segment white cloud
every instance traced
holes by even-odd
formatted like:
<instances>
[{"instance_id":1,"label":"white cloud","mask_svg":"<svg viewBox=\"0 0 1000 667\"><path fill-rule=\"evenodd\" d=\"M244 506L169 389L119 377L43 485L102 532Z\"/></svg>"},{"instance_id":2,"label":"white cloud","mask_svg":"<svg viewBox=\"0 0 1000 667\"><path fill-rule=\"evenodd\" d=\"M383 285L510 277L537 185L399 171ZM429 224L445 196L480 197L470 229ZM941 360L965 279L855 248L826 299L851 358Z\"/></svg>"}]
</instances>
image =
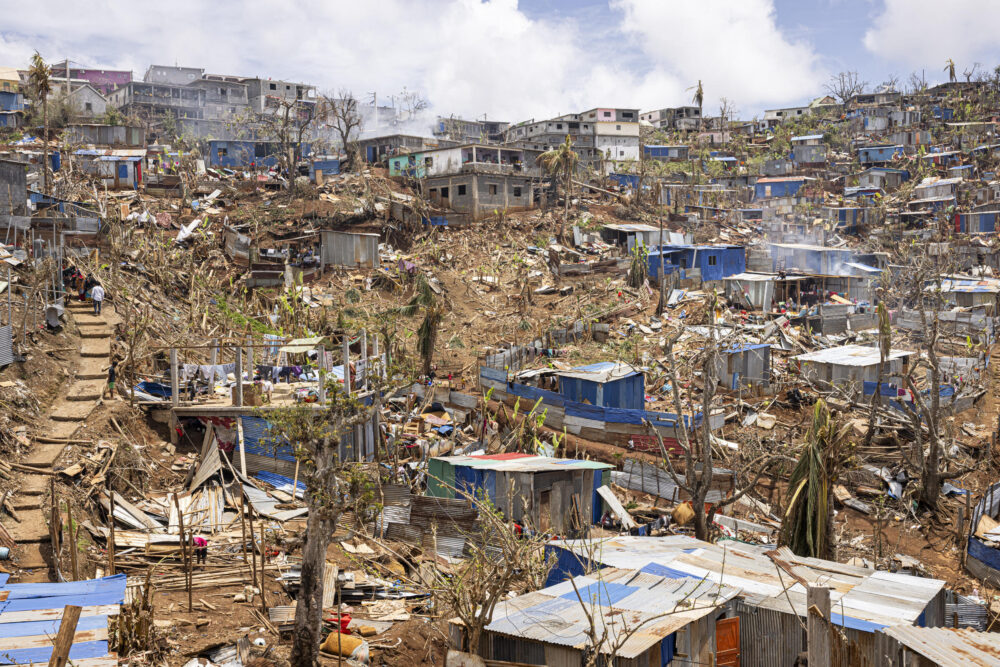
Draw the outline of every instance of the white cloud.
<instances>
[{"instance_id":1,"label":"white cloud","mask_svg":"<svg viewBox=\"0 0 1000 667\"><path fill-rule=\"evenodd\" d=\"M692 96L685 89L701 77L706 87L706 111L723 95L736 100L746 112L755 104L789 102L808 95L819 87L815 55L807 45L787 41L776 27L772 0L696 1L612 0L607 25L598 25L592 14L555 13L549 18L528 17L515 0L367 0L363 2L316 0L276 3L272 0L173 0L167 3L130 4L97 0L53 0L23 4L5 14L0 36L0 65L24 67L35 48L50 62L68 57L89 66L130 69L140 79L150 63L205 67L210 72L312 82L322 90L352 89L360 98L377 89L382 100L405 87L422 92L439 112L516 120L545 117L607 105L652 108L683 104Z\"/></svg>"},{"instance_id":2,"label":"white cloud","mask_svg":"<svg viewBox=\"0 0 1000 667\"><path fill-rule=\"evenodd\" d=\"M808 98L818 93L826 76L810 43L789 40L777 27L774 0L612 0L612 5L624 12L623 29L634 36L651 64L663 76L669 76L691 87L700 79L703 83L708 109L713 107L708 103L724 96L734 101L746 114L764 104L782 104Z\"/></svg>"},{"instance_id":3,"label":"white cloud","mask_svg":"<svg viewBox=\"0 0 1000 667\"><path fill-rule=\"evenodd\" d=\"M993 0L951 0L944 2L929 0L885 0L884 6L864 36L864 46L873 54L906 66L929 69L944 68L946 59L954 59L959 74L975 62L981 62L991 69L1000 59L1000 50L996 36L997 28L1000 23L1000 3Z\"/></svg>"}]
</instances>

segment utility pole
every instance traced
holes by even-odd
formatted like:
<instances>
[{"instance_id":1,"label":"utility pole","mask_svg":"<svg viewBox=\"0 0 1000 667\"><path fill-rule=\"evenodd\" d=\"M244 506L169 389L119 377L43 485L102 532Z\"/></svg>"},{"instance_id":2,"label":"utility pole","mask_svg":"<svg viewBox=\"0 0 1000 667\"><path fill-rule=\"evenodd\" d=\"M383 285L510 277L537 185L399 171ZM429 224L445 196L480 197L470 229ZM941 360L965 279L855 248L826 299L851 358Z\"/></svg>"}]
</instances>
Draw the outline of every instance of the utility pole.
<instances>
[{"instance_id":1,"label":"utility pole","mask_svg":"<svg viewBox=\"0 0 1000 667\"><path fill-rule=\"evenodd\" d=\"M831 609L830 596L830 589L822 586L809 585L807 592L807 629L808 663L810 667L830 667L831 659L830 614Z\"/></svg>"}]
</instances>

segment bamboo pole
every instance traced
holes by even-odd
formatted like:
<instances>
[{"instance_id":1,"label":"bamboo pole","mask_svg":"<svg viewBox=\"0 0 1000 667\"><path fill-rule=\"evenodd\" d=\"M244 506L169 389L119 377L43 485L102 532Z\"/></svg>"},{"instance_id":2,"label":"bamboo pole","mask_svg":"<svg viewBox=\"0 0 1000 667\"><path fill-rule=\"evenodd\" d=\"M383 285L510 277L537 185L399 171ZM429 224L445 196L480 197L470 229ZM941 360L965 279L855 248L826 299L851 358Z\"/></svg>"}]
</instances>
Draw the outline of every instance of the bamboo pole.
<instances>
[{"instance_id":1,"label":"bamboo pole","mask_svg":"<svg viewBox=\"0 0 1000 667\"><path fill-rule=\"evenodd\" d=\"M175 507L177 511L178 517L179 533L182 556L185 572L185 579L188 596L188 609L189 613L193 611L193 604L191 570L191 556L185 536L184 521L179 502L178 493L173 494Z\"/></svg>"},{"instance_id":2,"label":"bamboo pole","mask_svg":"<svg viewBox=\"0 0 1000 667\"><path fill-rule=\"evenodd\" d=\"M258 586L257 579L257 569L256 546L256 541L252 513L248 518L248 522L250 529L252 566L251 570L253 578L252 582L255 587L262 591L262 586Z\"/></svg>"},{"instance_id":3,"label":"bamboo pole","mask_svg":"<svg viewBox=\"0 0 1000 667\"><path fill-rule=\"evenodd\" d=\"M76 535L73 525L73 519L71 505L68 500L67 505L67 523L69 531L70 541L70 549L72 576L74 581L78 581L79 577L78 556L77 552Z\"/></svg>"},{"instance_id":4,"label":"bamboo pole","mask_svg":"<svg viewBox=\"0 0 1000 667\"><path fill-rule=\"evenodd\" d=\"M108 572L109 576L115 574L115 527L114 510L115 506L114 491L109 488L110 526L110 539L108 545Z\"/></svg>"},{"instance_id":5,"label":"bamboo pole","mask_svg":"<svg viewBox=\"0 0 1000 667\"><path fill-rule=\"evenodd\" d=\"M266 546L265 548L265 526L263 517L261 517L260 529L261 541L261 561L260 580L261 602L261 611L266 615L268 611L266 603L265 580Z\"/></svg>"}]
</instances>

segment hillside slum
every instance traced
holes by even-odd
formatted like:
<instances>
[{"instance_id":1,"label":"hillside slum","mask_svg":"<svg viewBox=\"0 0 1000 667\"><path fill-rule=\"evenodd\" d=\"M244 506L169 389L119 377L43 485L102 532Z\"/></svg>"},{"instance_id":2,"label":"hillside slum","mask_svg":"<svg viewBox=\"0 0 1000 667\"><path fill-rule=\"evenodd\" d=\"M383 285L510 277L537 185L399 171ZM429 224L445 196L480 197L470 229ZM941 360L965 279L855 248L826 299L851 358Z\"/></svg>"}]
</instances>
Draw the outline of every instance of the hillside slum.
<instances>
[{"instance_id":1,"label":"hillside slum","mask_svg":"<svg viewBox=\"0 0 1000 667\"><path fill-rule=\"evenodd\" d=\"M996 115L1000 94L990 82L954 82L903 93L892 89L767 113L763 122L695 116L693 109L600 109L458 137L443 123L426 137L363 134L330 152L189 138L152 138L151 126L82 124L9 133L0 149L0 226L5 222L0 315L0 665L68 658L73 664L265 665L314 660L393 665L792 665L805 652L819 664L946 664L960 651L976 664L996 664L997 645L989 632L1000 610L1000 484L995 473L1000 380L991 361L1000 313ZM596 149L614 123L620 156Z\"/></svg>"}]
</instances>

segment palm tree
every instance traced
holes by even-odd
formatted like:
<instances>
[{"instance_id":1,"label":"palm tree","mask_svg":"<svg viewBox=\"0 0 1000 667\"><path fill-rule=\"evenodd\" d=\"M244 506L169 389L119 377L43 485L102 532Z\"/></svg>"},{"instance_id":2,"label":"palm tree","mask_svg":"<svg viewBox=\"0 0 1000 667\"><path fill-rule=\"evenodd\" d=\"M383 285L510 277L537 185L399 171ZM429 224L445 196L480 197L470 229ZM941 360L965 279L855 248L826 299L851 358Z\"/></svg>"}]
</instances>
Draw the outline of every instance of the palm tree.
<instances>
[{"instance_id":1,"label":"palm tree","mask_svg":"<svg viewBox=\"0 0 1000 667\"><path fill-rule=\"evenodd\" d=\"M944 68L949 74L949 82L957 82L956 71L956 66L952 58L948 58L946 61L946 67Z\"/></svg>"},{"instance_id":2,"label":"palm tree","mask_svg":"<svg viewBox=\"0 0 1000 667\"><path fill-rule=\"evenodd\" d=\"M538 162L551 176L557 176L562 178L565 202L564 217L558 234L561 242L568 219L572 186L572 180L579 158L578 154L573 150L571 136L567 134L565 141L556 148L547 151L538 157Z\"/></svg>"},{"instance_id":3,"label":"palm tree","mask_svg":"<svg viewBox=\"0 0 1000 667\"><path fill-rule=\"evenodd\" d=\"M32 57L29 72L29 82L35 100L41 102L43 113L43 165L42 165L44 189L45 194L51 194L49 178L47 98L51 90L50 69L37 51Z\"/></svg>"},{"instance_id":4,"label":"palm tree","mask_svg":"<svg viewBox=\"0 0 1000 667\"><path fill-rule=\"evenodd\" d=\"M444 314L444 310L437 302L432 289L425 276L421 274L418 278L415 294L407 304L399 308L399 312L406 317L412 316L422 309L425 317L417 331L417 352L421 355L422 365L422 372L425 377L430 375L433 356L439 326Z\"/></svg>"},{"instance_id":5,"label":"palm tree","mask_svg":"<svg viewBox=\"0 0 1000 667\"><path fill-rule=\"evenodd\" d=\"M832 488L836 484L839 472L849 454L846 430L830 412L823 400L819 399L815 404L813 421L804 449L790 477L788 490L789 500L779 536L779 543L787 546L797 555L817 558L832 559L834 550L833 525Z\"/></svg>"},{"instance_id":6,"label":"palm tree","mask_svg":"<svg viewBox=\"0 0 1000 667\"><path fill-rule=\"evenodd\" d=\"M703 127L703 115L702 110L704 98L704 93L701 79L698 81L697 86L689 88L688 90L695 90L692 100L699 107L699 127Z\"/></svg>"}]
</instances>

